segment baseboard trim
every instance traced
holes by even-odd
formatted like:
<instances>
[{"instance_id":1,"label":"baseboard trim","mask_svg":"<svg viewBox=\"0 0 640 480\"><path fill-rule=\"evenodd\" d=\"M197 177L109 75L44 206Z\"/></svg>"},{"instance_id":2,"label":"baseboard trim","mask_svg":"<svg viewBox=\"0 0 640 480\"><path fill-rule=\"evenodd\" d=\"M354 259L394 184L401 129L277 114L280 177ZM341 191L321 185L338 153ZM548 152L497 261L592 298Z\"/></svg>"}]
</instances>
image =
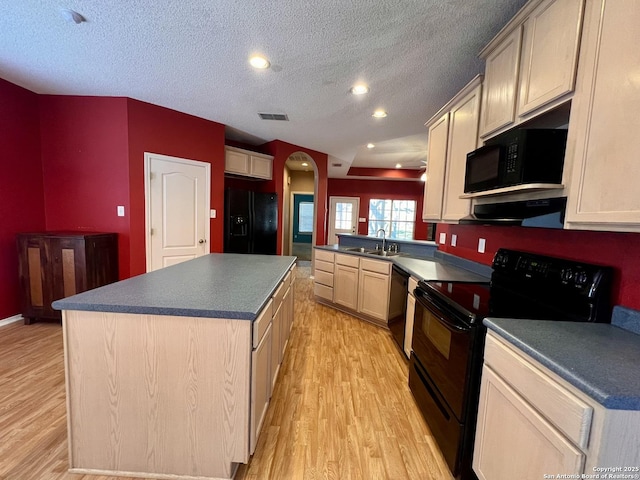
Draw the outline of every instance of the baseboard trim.
<instances>
[{"instance_id":1,"label":"baseboard trim","mask_svg":"<svg viewBox=\"0 0 640 480\"><path fill-rule=\"evenodd\" d=\"M23 316L21 314L17 314L17 315L0 320L0 327L11 324L12 323L18 322L23 320Z\"/></svg>"}]
</instances>

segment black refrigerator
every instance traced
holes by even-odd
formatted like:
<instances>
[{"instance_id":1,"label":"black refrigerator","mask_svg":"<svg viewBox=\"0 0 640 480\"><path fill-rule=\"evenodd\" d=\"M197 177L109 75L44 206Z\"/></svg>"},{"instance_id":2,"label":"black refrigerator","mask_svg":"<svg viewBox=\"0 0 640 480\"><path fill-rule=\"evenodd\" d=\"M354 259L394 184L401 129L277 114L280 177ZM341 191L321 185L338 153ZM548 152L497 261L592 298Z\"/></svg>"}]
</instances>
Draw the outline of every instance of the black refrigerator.
<instances>
[{"instance_id":1,"label":"black refrigerator","mask_svg":"<svg viewBox=\"0 0 640 480\"><path fill-rule=\"evenodd\" d=\"M277 244L277 193L263 193L234 189L225 189L225 229L224 252L229 253L276 254Z\"/></svg>"}]
</instances>

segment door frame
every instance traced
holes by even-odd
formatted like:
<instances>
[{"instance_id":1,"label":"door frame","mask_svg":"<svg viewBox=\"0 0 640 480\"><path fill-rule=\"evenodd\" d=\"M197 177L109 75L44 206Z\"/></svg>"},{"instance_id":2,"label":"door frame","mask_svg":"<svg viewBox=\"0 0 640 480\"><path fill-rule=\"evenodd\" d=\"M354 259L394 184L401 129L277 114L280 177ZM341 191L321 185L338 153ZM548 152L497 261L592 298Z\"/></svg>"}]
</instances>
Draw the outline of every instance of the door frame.
<instances>
[{"instance_id":1,"label":"door frame","mask_svg":"<svg viewBox=\"0 0 640 480\"><path fill-rule=\"evenodd\" d=\"M354 235L358 235L359 219L360 197L336 196L329 196L328 200L329 206L328 220L327 239L327 243L329 246L329 242L335 234L334 230L335 220L335 216L336 212L332 207L332 199L340 200L338 199L356 200L357 206L355 214L355 230Z\"/></svg>"},{"instance_id":2,"label":"door frame","mask_svg":"<svg viewBox=\"0 0 640 480\"><path fill-rule=\"evenodd\" d=\"M201 167L205 167L205 195L207 205L204 214L206 215L204 236L205 240L209 246L210 253L210 221L211 199L211 163L148 152L144 152L144 179L145 201L145 243L146 271L149 272L152 266L151 243L151 231L150 218L151 214L150 205L150 196L151 182L150 184L151 162L152 158L175 163Z\"/></svg>"},{"instance_id":3,"label":"door frame","mask_svg":"<svg viewBox=\"0 0 640 480\"><path fill-rule=\"evenodd\" d=\"M314 192L304 191L290 191L289 214L289 236L288 241L289 251L290 255L292 253L293 237L293 225L294 203L294 194L311 195L314 197L314 223L312 233L312 239L311 246L313 251L314 244L316 227L315 220L316 204L317 200Z\"/></svg>"}]
</instances>

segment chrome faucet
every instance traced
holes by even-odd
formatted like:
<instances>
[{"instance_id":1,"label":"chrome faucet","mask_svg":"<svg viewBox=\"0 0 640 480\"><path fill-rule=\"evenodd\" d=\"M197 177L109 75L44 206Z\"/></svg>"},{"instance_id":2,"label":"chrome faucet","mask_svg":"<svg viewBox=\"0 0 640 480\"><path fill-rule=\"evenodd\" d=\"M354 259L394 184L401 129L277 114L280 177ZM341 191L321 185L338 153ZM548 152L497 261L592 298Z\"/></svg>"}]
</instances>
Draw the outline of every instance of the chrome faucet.
<instances>
[{"instance_id":1,"label":"chrome faucet","mask_svg":"<svg viewBox=\"0 0 640 480\"><path fill-rule=\"evenodd\" d=\"M380 233L381 231L383 235L382 238L382 250L384 253L385 249L385 241L386 233L384 229L382 228L381 228L376 231L376 238L378 238L379 231Z\"/></svg>"}]
</instances>

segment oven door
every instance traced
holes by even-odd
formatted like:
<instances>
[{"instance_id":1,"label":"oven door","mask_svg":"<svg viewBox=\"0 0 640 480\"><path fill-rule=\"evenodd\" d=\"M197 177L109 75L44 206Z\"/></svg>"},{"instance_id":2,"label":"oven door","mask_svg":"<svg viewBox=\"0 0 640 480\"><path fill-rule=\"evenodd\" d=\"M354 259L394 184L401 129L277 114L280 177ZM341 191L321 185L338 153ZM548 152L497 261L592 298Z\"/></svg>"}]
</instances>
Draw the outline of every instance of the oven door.
<instances>
[{"instance_id":1,"label":"oven door","mask_svg":"<svg viewBox=\"0 0 640 480\"><path fill-rule=\"evenodd\" d=\"M430 300L427 292L418 288L414 291L416 300L413 336L413 350L418 361L437 391L460 422L464 422L466 414L464 406L470 379L474 340L477 328L461 321L456 319L451 313L446 313Z\"/></svg>"}]
</instances>

